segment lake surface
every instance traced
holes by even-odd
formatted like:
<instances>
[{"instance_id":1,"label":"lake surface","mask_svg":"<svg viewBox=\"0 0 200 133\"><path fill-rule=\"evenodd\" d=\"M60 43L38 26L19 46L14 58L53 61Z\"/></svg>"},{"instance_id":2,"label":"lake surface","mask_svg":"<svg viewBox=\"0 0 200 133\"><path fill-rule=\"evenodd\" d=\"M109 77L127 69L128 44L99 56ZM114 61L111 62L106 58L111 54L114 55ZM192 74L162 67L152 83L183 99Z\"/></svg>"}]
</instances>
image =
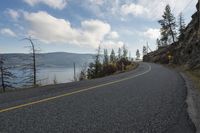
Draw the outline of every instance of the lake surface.
<instances>
[{"instance_id":1,"label":"lake surface","mask_svg":"<svg viewBox=\"0 0 200 133\"><path fill-rule=\"evenodd\" d=\"M43 68L39 68L37 75L38 84L41 85L45 85L54 84L56 80L56 84L63 83L73 82L74 80L74 68L64 67L41 67ZM28 85L27 83L23 81L25 79L25 75L22 70L18 69L12 69L11 72L17 77L8 81L14 86L12 87L20 88L24 88L22 87ZM78 79L80 72L81 68L76 67L76 75L77 79ZM0 83L1 85L1 81L0 79Z\"/></svg>"},{"instance_id":2,"label":"lake surface","mask_svg":"<svg viewBox=\"0 0 200 133\"><path fill-rule=\"evenodd\" d=\"M59 68L42 68L40 69L38 74L38 78L42 80L40 81L42 85L54 84L55 79L57 83L65 83L74 81L74 68L61 68L57 67ZM76 68L76 75L77 79L80 72L80 68Z\"/></svg>"}]
</instances>

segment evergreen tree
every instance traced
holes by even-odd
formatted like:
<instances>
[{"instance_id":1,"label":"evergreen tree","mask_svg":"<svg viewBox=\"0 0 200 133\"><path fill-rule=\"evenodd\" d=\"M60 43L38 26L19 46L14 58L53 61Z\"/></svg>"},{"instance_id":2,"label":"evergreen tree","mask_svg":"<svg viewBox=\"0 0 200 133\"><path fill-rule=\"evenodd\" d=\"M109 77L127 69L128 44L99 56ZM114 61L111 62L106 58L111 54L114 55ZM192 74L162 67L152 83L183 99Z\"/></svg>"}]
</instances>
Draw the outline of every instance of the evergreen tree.
<instances>
[{"instance_id":1,"label":"evergreen tree","mask_svg":"<svg viewBox=\"0 0 200 133\"><path fill-rule=\"evenodd\" d=\"M143 46L143 56L146 55L147 55L147 47L145 46Z\"/></svg>"},{"instance_id":2,"label":"evergreen tree","mask_svg":"<svg viewBox=\"0 0 200 133\"><path fill-rule=\"evenodd\" d=\"M129 51L129 60L130 62L132 58L131 57L131 51Z\"/></svg>"},{"instance_id":3,"label":"evergreen tree","mask_svg":"<svg viewBox=\"0 0 200 133\"><path fill-rule=\"evenodd\" d=\"M121 54L122 52L120 47L118 50L118 60L120 60L122 55Z\"/></svg>"},{"instance_id":4,"label":"evergreen tree","mask_svg":"<svg viewBox=\"0 0 200 133\"><path fill-rule=\"evenodd\" d=\"M169 44L171 43L175 43L176 39L176 25L177 27L174 15L172 13L169 5L168 4L165 8L165 9L164 13L162 17L164 19L159 20L158 22L160 23L161 27L161 42L162 40L164 44L167 45L169 42Z\"/></svg>"},{"instance_id":5,"label":"evergreen tree","mask_svg":"<svg viewBox=\"0 0 200 133\"><path fill-rule=\"evenodd\" d=\"M88 65L89 64L85 63L81 66L81 71L79 77L80 82L81 81L87 79L87 71Z\"/></svg>"},{"instance_id":6,"label":"evergreen tree","mask_svg":"<svg viewBox=\"0 0 200 133\"><path fill-rule=\"evenodd\" d=\"M88 79L91 79L96 78L95 71L95 64L94 63L90 63L88 67L89 67L87 71L87 75Z\"/></svg>"},{"instance_id":7,"label":"evergreen tree","mask_svg":"<svg viewBox=\"0 0 200 133\"><path fill-rule=\"evenodd\" d=\"M103 65L106 66L109 64L109 60L108 53L107 49L104 49L104 56Z\"/></svg>"},{"instance_id":8,"label":"evergreen tree","mask_svg":"<svg viewBox=\"0 0 200 133\"><path fill-rule=\"evenodd\" d=\"M95 78L103 76L102 75L102 65L100 60L101 54L101 47L99 46L97 50L97 54L95 55L95 59L94 63L90 63L89 66L87 74L88 72L88 79L92 79Z\"/></svg>"},{"instance_id":9,"label":"evergreen tree","mask_svg":"<svg viewBox=\"0 0 200 133\"><path fill-rule=\"evenodd\" d=\"M160 48L162 45L160 39L157 39L156 42L158 48Z\"/></svg>"},{"instance_id":10,"label":"evergreen tree","mask_svg":"<svg viewBox=\"0 0 200 133\"><path fill-rule=\"evenodd\" d=\"M101 47L99 46L97 50L97 53L95 57L95 76L97 76L98 77L101 70L101 65L100 58L101 54L100 56L101 52Z\"/></svg>"},{"instance_id":11,"label":"evergreen tree","mask_svg":"<svg viewBox=\"0 0 200 133\"><path fill-rule=\"evenodd\" d=\"M183 16L182 12L181 14L180 12L178 22L179 26L179 30L178 28L179 34L179 38L180 40L183 36L183 32L185 29L186 28Z\"/></svg>"},{"instance_id":12,"label":"evergreen tree","mask_svg":"<svg viewBox=\"0 0 200 133\"><path fill-rule=\"evenodd\" d=\"M125 58L127 58L128 51L125 45L125 43L122 48L123 52L123 56L122 54L123 58L127 59Z\"/></svg>"},{"instance_id":13,"label":"evergreen tree","mask_svg":"<svg viewBox=\"0 0 200 133\"><path fill-rule=\"evenodd\" d=\"M111 63L115 63L116 62L116 58L114 49L112 49L110 56L110 61Z\"/></svg>"},{"instance_id":14,"label":"evergreen tree","mask_svg":"<svg viewBox=\"0 0 200 133\"><path fill-rule=\"evenodd\" d=\"M139 49L137 49L136 54L136 60L139 60L140 58L140 54Z\"/></svg>"}]
</instances>

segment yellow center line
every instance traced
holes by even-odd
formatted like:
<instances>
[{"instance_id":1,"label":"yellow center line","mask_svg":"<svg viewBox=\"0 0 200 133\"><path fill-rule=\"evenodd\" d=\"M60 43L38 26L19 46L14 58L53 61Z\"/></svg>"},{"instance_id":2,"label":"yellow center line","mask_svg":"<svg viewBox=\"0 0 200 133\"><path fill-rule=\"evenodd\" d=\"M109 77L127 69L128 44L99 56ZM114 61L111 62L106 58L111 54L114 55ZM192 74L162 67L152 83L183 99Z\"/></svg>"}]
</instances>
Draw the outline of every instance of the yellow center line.
<instances>
[{"instance_id":1,"label":"yellow center line","mask_svg":"<svg viewBox=\"0 0 200 133\"><path fill-rule=\"evenodd\" d=\"M23 104L22 104L15 106L3 109L0 109L0 113L1 113L14 110L17 109L18 109L29 106L41 103L54 100L60 98L72 95L79 93L88 91L94 89L101 87L102 87L110 85L124 81L135 78L136 77L143 75L151 71L151 66L147 64L149 68L148 70L140 74L135 75L133 76L118 80L110 82L95 86L79 90L72 92L66 93L59 95L47 98L46 98L39 100Z\"/></svg>"}]
</instances>

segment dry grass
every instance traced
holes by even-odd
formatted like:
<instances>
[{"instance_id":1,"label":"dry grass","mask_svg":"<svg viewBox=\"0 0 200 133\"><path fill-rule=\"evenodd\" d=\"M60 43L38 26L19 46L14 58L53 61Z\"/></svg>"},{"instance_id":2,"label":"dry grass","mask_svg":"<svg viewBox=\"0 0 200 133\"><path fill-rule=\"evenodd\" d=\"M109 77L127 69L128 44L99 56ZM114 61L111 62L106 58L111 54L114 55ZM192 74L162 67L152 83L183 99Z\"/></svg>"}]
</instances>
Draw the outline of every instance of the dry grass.
<instances>
[{"instance_id":1,"label":"dry grass","mask_svg":"<svg viewBox=\"0 0 200 133\"><path fill-rule=\"evenodd\" d=\"M192 70L187 69L183 66L179 66L171 64L172 65L167 65L170 67L182 72L186 74L186 76L192 80L194 87L198 89L200 93L200 69Z\"/></svg>"},{"instance_id":2,"label":"dry grass","mask_svg":"<svg viewBox=\"0 0 200 133\"><path fill-rule=\"evenodd\" d=\"M200 92L200 69L193 70L189 70L184 67L185 66L180 66L172 64L168 65L165 65L165 66L175 69L184 73L191 79L196 89L197 88Z\"/></svg>"},{"instance_id":3,"label":"dry grass","mask_svg":"<svg viewBox=\"0 0 200 133\"><path fill-rule=\"evenodd\" d=\"M200 70L193 70L195 71L188 70L190 71L186 71L186 73L192 80L197 89L199 89L200 92Z\"/></svg>"},{"instance_id":4,"label":"dry grass","mask_svg":"<svg viewBox=\"0 0 200 133\"><path fill-rule=\"evenodd\" d=\"M127 71L133 70L137 68L139 64L137 63L132 63L132 64L127 66L126 68L126 72Z\"/></svg>"}]
</instances>

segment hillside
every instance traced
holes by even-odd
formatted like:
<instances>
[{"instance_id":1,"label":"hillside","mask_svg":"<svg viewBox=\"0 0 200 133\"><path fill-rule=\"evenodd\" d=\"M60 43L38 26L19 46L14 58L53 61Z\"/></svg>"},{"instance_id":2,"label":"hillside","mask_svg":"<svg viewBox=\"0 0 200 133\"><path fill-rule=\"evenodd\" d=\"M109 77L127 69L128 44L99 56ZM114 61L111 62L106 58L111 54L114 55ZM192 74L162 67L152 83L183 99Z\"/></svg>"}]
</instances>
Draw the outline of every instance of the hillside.
<instances>
[{"instance_id":1,"label":"hillside","mask_svg":"<svg viewBox=\"0 0 200 133\"><path fill-rule=\"evenodd\" d=\"M197 12L192 15L192 19L190 23L189 23L184 31L183 35L183 39L182 39L175 43L167 46L166 47L162 47L157 50L146 55L143 59L146 62L152 62L165 64L172 63L170 64L180 65L189 70L193 70L200 69L200 31L199 26L200 28L199 18L199 14L200 14L198 5L196 6ZM173 58L169 59L169 57L170 56Z\"/></svg>"}]
</instances>

